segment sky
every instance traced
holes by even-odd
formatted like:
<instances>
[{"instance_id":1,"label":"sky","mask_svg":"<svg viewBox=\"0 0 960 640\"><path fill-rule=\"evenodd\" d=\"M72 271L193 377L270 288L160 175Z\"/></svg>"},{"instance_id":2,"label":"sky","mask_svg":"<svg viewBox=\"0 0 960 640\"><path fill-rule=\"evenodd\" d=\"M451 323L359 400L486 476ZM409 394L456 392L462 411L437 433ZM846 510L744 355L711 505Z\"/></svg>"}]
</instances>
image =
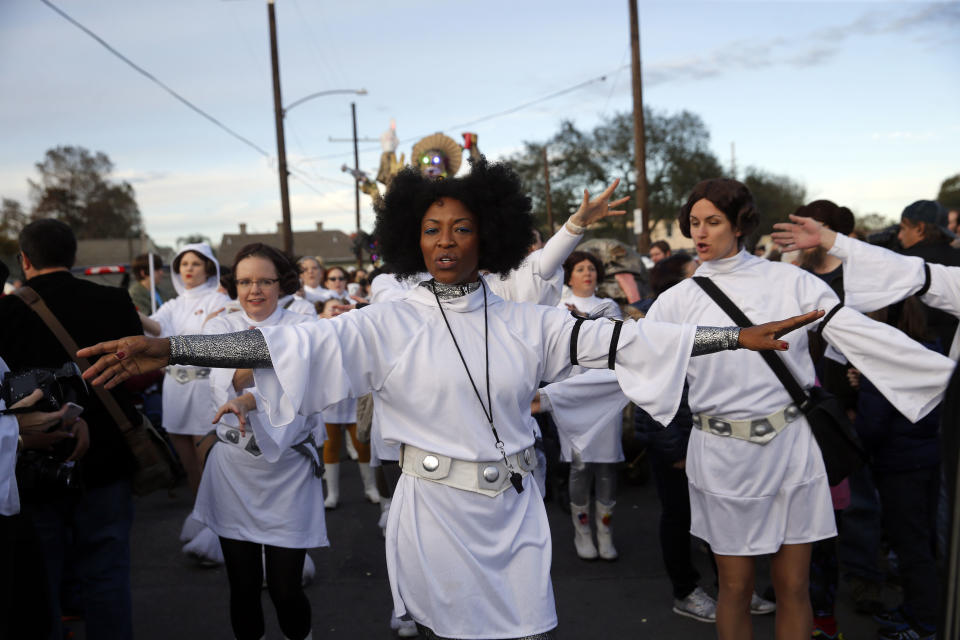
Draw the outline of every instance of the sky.
<instances>
[{"instance_id":1,"label":"sky","mask_svg":"<svg viewBox=\"0 0 960 640\"><path fill-rule=\"evenodd\" d=\"M806 188L809 199L829 198L861 214L878 213L894 219L913 200L935 197L943 179L960 171L959 2L639 2L645 106L667 113L689 110L701 116L711 134L711 148L728 167L733 146L738 171L750 166L791 177ZM0 196L29 203L28 181L48 148L76 144L109 155L115 167L112 178L131 182L148 232L160 244L175 245L178 238L199 232L217 242L244 222L251 231L272 231L281 219L266 0L48 0L161 82L253 144L245 144L208 121L126 64L40 0L0 0ZM610 114L631 109L628 0L459 0L276 0L283 105L319 91L366 89L367 95L334 94L311 99L289 110L285 120L293 229L315 229L315 222L350 232L355 228L353 184L341 167L352 162L350 102L357 103L359 137L377 139L394 118L404 154L418 138L440 130L459 141L464 130L478 133L480 150L493 160L520 151L524 141L545 141L565 118L588 130ZM360 169L376 174L380 143L360 142ZM369 198L361 194L361 226L369 232L374 221Z\"/></svg>"}]
</instances>

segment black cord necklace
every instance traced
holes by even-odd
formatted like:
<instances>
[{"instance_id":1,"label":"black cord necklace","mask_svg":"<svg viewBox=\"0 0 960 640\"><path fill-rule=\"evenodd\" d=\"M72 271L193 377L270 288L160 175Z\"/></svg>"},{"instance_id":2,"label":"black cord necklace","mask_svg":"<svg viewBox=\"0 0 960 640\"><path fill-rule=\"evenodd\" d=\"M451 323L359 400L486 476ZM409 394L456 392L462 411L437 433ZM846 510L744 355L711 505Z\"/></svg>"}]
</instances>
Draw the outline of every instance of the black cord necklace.
<instances>
[{"instance_id":1,"label":"black cord necklace","mask_svg":"<svg viewBox=\"0 0 960 640\"><path fill-rule=\"evenodd\" d=\"M484 301L485 370L486 376L486 389L489 408L485 405L468 367L464 357L444 311L436 287L436 281L434 280L431 287L441 313L470 382L494 436L498 450L510 475L510 482L518 493L523 492L522 477L515 469L506 456L504 444L500 438L494 425L492 397L490 388L488 315L487 290L484 280L481 276L480 284L483 289Z\"/></svg>"}]
</instances>

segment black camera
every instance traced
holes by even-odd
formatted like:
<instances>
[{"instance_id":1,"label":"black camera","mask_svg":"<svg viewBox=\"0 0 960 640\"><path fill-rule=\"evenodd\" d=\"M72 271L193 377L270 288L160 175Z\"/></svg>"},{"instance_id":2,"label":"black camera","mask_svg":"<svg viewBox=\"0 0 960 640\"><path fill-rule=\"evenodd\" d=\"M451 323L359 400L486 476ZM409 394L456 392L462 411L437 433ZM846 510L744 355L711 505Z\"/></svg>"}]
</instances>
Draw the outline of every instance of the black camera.
<instances>
[{"instance_id":1,"label":"black camera","mask_svg":"<svg viewBox=\"0 0 960 640\"><path fill-rule=\"evenodd\" d=\"M73 440L66 440L56 446L53 453L29 450L23 452L17 462L16 471L18 486L21 491L35 494L58 495L75 492L80 489L80 477L76 463L72 461L65 461L74 445Z\"/></svg>"},{"instance_id":2,"label":"black camera","mask_svg":"<svg viewBox=\"0 0 960 640\"><path fill-rule=\"evenodd\" d=\"M68 362L58 368L34 368L16 373L7 373L0 389L0 395L8 408L29 395L39 388L43 391L43 398L28 409L31 411L39 411L50 412L59 410L66 402L75 402L86 394L86 386L83 380L78 366L73 362Z\"/></svg>"}]
</instances>

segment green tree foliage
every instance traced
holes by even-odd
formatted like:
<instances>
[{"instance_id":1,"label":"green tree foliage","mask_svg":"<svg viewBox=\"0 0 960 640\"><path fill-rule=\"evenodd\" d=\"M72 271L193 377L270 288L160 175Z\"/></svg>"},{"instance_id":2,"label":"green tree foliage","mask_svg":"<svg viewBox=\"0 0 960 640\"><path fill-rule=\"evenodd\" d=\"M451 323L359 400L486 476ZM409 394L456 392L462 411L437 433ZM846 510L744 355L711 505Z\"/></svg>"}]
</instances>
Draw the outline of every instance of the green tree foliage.
<instances>
[{"instance_id":1,"label":"green tree foliage","mask_svg":"<svg viewBox=\"0 0 960 640\"><path fill-rule=\"evenodd\" d=\"M760 224L754 235L756 239L761 235L769 233L773 230L773 223L787 221L788 215L795 212L797 208L803 205L806 199L806 191L805 187L786 176L774 174L749 166L742 180L754 197L760 218Z\"/></svg>"},{"instance_id":2,"label":"green tree foliage","mask_svg":"<svg viewBox=\"0 0 960 640\"><path fill-rule=\"evenodd\" d=\"M960 209L960 173L947 178L942 183L937 198L938 202L949 209Z\"/></svg>"},{"instance_id":3,"label":"green tree foliage","mask_svg":"<svg viewBox=\"0 0 960 640\"><path fill-rule=\"evenodd\" d=\"M0 206L0 255L7 256L13 256L18 251L18 237L19 233L28 221L28 216L18 201L4 197Z\"/></svg>"},{"instance_id":4,"label":"green tree foliage","mask_svg":"<svg viewBox=\"0 0 960 640\"><path fill-rule=\"evenodd\" d=\"M104 152L92 153L83 147L61 146L47 151L43 160L35 165L39 175L38 181L29 181L33 219L51 217L59 219L71 226L78 238L121 238L139 236L142 223L133 188L127 181L117 182L110 180L113 164Z\"/></svg>"},{"instance_id":5,"label":"green tree foliage","mask_svg":"<svg viewBox=\"0 0 960 640\"><path fill-rule=\"evenodd\" d=\"M855 228L864 233L869 233L886 228L896 223L896 221L881 214L875 212L856 216L856 221Z\"/></svg>"},{"instance_id":6,"label":"green tree foliage","mask_svg":"<svg viewBox=\"0 0 960 640\"><path fill-rule=\"evenodd\" d=\"M545 142L525 142L523 150L508 159L521 176L533 200L534 212L542 226L546 226L546 190L542 149L548 148L551 194L555 223L559 226L581 201L584 187L595 193L618 176L622 181L617 192L632 197L624 208L631 213L636 207L636 176L634 172L633 116L625 111L606 118L590 132L580 131L572 121L562 121L559 132ZM722 175L723 171L718 160L709 149L709 133L699 116L686 111L671 115L646 108L645 117L648 197L651 219L672 218L693 186L702 179ZM605 221L591 235L614 237L632 243L632 231L624 224L633 217L629 214L624 218Z\"/></svg>"}]
</instances>

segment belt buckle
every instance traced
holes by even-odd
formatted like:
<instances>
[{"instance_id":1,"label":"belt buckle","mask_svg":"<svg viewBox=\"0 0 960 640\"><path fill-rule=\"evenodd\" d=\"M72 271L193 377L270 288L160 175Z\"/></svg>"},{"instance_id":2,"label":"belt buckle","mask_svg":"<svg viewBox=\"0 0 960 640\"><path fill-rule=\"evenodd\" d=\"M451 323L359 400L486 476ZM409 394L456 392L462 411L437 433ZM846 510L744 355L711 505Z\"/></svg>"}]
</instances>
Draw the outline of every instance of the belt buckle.
<instances>
[{"instance_id":1,"label":"belt buckle","mask_svg":"<svg viewBox=\"0 0 960 640\"><path fill-rule=\"evenodd\" d=\"M770 421L766 418L751 420L750 427L750 440L757 442L764 443L772 439L777 433Z\"/></svg>"},{"instance_id":2,"label":"belt buckle","mask_svg":"<svg viewBox=\"0 0 960 640\"><path fill-rule=\"evenodd\" d=\"M191 378L190 371L184 368L175 368L173 371L174 380L180 384L184 384L190 381Z\"/></svg>"},{"instance_id":3,"label":"belt buckle","mask_svg":"<svg viewBox=\"0 0 960 640\"><path fill-rule=\"evenodd\" d=\"M727 421L717 418L708 418L708 427L711 433L718 436L729 437L732 435L732 425Z\"/></svg>"},{"instance_id":4,"label":"belt buckle","mask_svg":"<svg viewBox=\"0 0 960 640\"><path fill-rule=\"evenodd\" d=\"M489 462L487 463L477 463L477 477L478 487L481 489L497 491L503 486L508 476L507 470L501 462Z\"/></svg>"}]
</instances>

